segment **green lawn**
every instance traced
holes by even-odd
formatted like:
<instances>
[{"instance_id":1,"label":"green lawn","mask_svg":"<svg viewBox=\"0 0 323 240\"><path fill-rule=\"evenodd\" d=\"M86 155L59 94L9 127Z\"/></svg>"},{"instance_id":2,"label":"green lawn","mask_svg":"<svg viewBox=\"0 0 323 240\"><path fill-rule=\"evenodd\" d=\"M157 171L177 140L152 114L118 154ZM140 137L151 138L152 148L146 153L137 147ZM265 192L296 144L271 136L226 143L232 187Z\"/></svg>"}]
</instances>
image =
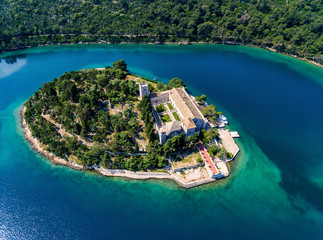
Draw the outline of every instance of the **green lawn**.
<instances>
[{"instance_id":1,"label":"green lawn","mask_svg":"<svg viewBox=\"0 0 323 240\"><path fill-rule=\"evenodd\" d=\"M167 103L169 109L172 110L174 109L171 103Z\"/></svg>"},{"instance_id":2,"label":"green lawn","mask_svg":"<svg viewBox=\"0 0 323 240\"><path fill-rule=\"evenodd\" d=\"M172 113L174 117L177 121L180 121L180 119L177 113L175 112Z\"/></svg>"},{"instance_id":3,"label":"green lawn","mask_svg":"<svg viewBox=\"0 0 323 240\"><path fill-rule=\"evenodd\" d=\"M170 116L167 114L163 114L165 115L161 115L161 118L164 123L170 122L171 120Z\"/></svg>"},{"instance_id":4,"label":"green lawn","mask_svg":"<svg viewBox=\"0 0 323 240\"><path fill-rule=\"evenodd\" d=\"M159 113L164 112L166 111L166 107L165 109L164 105L161 104L161 105L156 106L156 109Z\"/></svg>"}]
</instances>

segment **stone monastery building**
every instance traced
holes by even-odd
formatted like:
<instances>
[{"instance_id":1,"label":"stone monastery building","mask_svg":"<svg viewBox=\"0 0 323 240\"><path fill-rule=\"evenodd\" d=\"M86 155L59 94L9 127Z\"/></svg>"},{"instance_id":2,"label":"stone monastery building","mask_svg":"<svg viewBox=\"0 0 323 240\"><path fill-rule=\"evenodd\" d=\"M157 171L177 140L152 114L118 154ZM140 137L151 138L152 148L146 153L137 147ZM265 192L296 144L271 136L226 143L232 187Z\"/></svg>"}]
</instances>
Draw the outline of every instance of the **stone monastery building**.
<instances>
[{"instance_id":1,"label":"stone monastery building","mask_svg":"<svg viewBox=\"0 0 323 240\"><path fill-rule=\"evenodd\" d=\"M155 122L154 127L157 133L160 143L163 144L170 138L183 132L188 136L193 135L196 131L198 134L201 129L205 129L207 127L208 123L207 119L204 118L195 101L193 96L190 96L186 91L184 87L176 88L161 92L153 93L149 93L148 84L145 82L139 84L140 99L145 95L149 97L151 104L153 108L152 111L156 121ZM171 121L163 122L163 121L162 115L168 115ZM165 111L161 112L157 111L156 107L161 105L164 107ZM176 113L180 120L175 118Z\"/></svg>"}]
</instances>

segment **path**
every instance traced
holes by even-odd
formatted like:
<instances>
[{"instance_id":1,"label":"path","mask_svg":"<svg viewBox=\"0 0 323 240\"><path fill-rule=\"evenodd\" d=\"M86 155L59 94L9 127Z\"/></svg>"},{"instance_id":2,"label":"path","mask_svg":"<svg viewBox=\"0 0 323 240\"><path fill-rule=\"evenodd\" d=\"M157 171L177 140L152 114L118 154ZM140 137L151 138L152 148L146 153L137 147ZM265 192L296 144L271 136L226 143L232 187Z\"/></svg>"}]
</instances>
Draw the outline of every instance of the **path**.
<instances>
[{"instance_id":1,"label":"path","mask_svg":"<svg viewBox=\"0 0 323 240\"><path fill-rule=\"evenodd\" d=\"M214 175L220 174L219 173L219 171L212 160L211 159L207 151L204 147L202 143L201 142L198 144L198 148L203 158L207 163L209 168L210 168Z\"/></svg>"},{"instance_id":2,"label":"path","mask_svg":"<svg viewBox=\"0 0 323 240\"><path fill-rule=\"evenodd\" d=\"M41 116L56 126L58 133L62 136L66 136L71 138L76 137L78 141L79 141L83 144L91 147L94 146L94 143L92 143L83 139L79 136L75 134L72 134L66 131L65 129L61 128L61 125L57 123L49 117L51 116L49 115L42 114Z\"/></svg>"}]
</instances>

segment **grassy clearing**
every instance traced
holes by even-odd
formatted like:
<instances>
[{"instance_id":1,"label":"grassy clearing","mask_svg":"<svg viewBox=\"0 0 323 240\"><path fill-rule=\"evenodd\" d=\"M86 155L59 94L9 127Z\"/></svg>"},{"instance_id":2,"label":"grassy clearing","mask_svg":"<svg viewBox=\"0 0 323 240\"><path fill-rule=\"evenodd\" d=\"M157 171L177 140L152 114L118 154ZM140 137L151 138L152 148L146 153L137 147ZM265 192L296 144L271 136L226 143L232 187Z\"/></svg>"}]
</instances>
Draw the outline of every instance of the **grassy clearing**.
<instances>
[{"instance_id":1,"label":"grassy clearing","mask_svg":"<svg viewBox=\"0 0 323 240\"><path fill-rule=\"evenodd\" d=\"M175 168L179 168L191 166L199 163L199 158L201 158L199 153L197 152L195 152L183 158L179 161L173 161L172 163L174 167Z\"/></svg>"},{"instance_id":2,"label":"grassy clearing","mask_svg":"<svg viewBox=\"0 0 323 240\"><path fill-rule=\"evenodd\" d=\"M177 121L180 121L180 119L177 113L175 112L172 113L174 117Z\"/></svg>"},{"instance_id":3,"label":"grassy clearing","mask_svg":"<svg viewBox=\"0 0 323 240\"><path fill-rule=\"evenodd\" d=\"M174 108L171 103L167 103L169 109L171 110L175 109Z\"/></svg>"},{"instance_id":4,"label":"grassy clearing","mask_svg":"<svg viewBox=\"0 0 323 240\"><path fill-rule=\"evenodd\" d=\"M170 122L171 120L170 116L167 114L163 114L165 115L161 115L161 118L164 123Z\"/></svg>"},{"instance_id":5,"label":"grassy clearing","mask_svg":"<svg viewBox=\"0 0 323 240\"><path fill-rule=\"evenodd\" d=\"M161 105L156 106L156 110L160 113L165 112L166 111L166 107L165 109L164 105L161 104Z\"/></svg>"},{"instance_id":6,"label":"grassy clearing","mask_svg":"<svg viewBox=\"0 0 323 240\"><path fill-rule=\"evenodd\" d=\"M157 81L155 81L144 77L133 74L129 74L128 77L129 75L135 77L136 78L140 78L140 80L145 81L146 81L156 84L159 82Z\"/></svg>"}]
</instances>

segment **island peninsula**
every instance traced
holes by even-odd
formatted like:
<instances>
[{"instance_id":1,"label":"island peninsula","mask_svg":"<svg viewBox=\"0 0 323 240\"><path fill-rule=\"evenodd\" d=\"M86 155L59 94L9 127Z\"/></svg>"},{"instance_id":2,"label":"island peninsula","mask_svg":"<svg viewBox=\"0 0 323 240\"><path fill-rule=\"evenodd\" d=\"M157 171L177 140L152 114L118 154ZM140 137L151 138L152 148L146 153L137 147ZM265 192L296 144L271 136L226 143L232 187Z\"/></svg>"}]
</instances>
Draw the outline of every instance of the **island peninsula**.
<instances>
[{"instance_id":1,"label":"island peninsula","mask_svg":"<svg viewBox=\"0 0 323 240\"><path fill-rule=\"evenodd\" d=\"M96 171L107 176L127 177L134 179L172 179L185 188L189 188L215 181L230 174L229 162L238 154L239 149L232 137L239 137L238 133L223 129L228 122L221 112L217 112L215 105L208 105L206 96L194 97L189 94L183 81L178 78L171 79L168 84L147 79L129 73L125 62L121 60L113 63L113 67L75 71L66 73L50 82L43 85L24 105L21 111L21 119L26 139L32 144L33 148L57 164L62 164L78 169L87 169Z\"/></svg>"}]
</instances>

